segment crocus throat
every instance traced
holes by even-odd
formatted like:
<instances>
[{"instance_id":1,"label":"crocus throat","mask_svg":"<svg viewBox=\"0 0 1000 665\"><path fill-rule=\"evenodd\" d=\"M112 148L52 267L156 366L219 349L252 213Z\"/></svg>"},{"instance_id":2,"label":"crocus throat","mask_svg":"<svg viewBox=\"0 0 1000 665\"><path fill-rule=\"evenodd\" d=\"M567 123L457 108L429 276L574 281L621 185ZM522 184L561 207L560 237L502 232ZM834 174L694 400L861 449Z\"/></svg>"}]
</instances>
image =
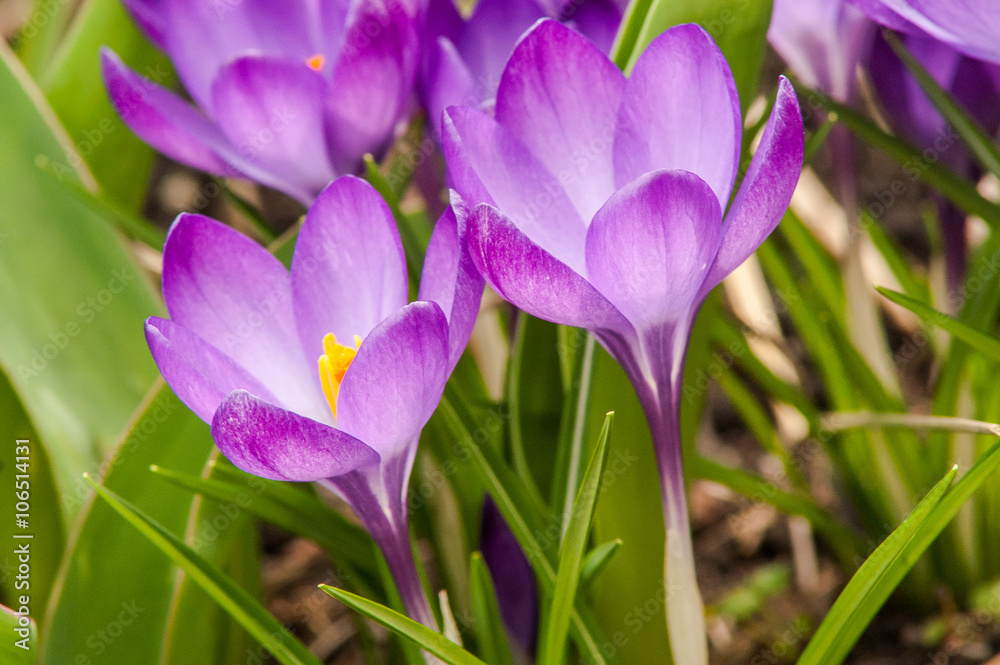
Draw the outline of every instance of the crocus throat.
<instances>
[{"instance_id":1,"label":"crocus throat","mask_svg":"<svg viewBox=\"0 0 1000 665\"><path fill-rule=\"evenodd\" d=\"M306 64L312 69L316 71L321 71L325 63L325 56L321 54L316 54L306 59Z\"/></svg>"},{"instance_id":2,"label":"crocus throat","mask_svg":"<svg viewBox=\"0 0 1000 665\"><path fill-rule=\"evenodd\" d=\"M358 335L354 336L355 347L353 348L338 343L336 337L333 333L328 333L323 339L324 354L319 357L318 364L322 388L335 418L337 414L337 401L340 385L348 368L354 359L361 344L362 340Z\"/></svg>"}]
</instances>

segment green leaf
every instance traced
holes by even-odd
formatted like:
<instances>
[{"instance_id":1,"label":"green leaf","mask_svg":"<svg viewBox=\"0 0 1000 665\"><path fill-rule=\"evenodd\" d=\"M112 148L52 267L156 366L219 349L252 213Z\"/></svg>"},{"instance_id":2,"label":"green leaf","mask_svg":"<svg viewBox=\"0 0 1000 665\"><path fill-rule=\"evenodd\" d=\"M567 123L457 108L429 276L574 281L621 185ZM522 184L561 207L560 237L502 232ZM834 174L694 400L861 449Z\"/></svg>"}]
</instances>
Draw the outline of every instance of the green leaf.
<instances>
[{"instance_id":1,"label":"green leaf","mask_svg":"<svg viewBox=\"0 0 1000 665\"><path fill-rule=\"evenodd\" d=\"M771 17L772 1L766 0L749 3L743 0L654 0L633 49L625 71L630 71L639 57L652 40L673 26L685 23L698 23L713 37L730 65L744 112L756 95L762 63L767 47L766 36Z\"/></svg>"},{"instance_id":2,"label":"green leaf","mask_svg":"<svg viewBox=\"0 0 1000 665\"><path fill-rule=\"evenodd\" d=\"M66 192L39 164L50 164L64 160L66 137L55 123L41 95L5 45L0 46L0 174L0 306L10 325L0 326L0 367L10 380L46 448L59 491L72 496L82 471L95 470L103 457L112 450L130 416L158 375L141 331L144 318L163 312L158 299L116 234L100 219ZM67 166L62 177L79 182L90 177ZM71 520L80 502L65 506L64 519Z\"/></svg>"},{"instance_id":3,"label":"green leaf","mask_svg":"<svg viewBox=\"0 0 1000 665\"><path fill-rule=\"evenodd\" d=\"M971 152L986 170L1000 178L1000 153L992 139L954 99L948 92L944 90L916 58L910 52L898 37L891 30L883 30L883 37L910 72L940 114L959 134Z\"/></svg>"},{"instance_id":4,"label":"green leaf","mask_svg":"<svg viewBox=\"0 0 1000 665\"><path fill-rule=\"evenodd\" d=\"M57 115L68 130L75 149L63 157L63 161L72 162L82 156L94 173L106 197L126 211L138 212L144 200L155 155L153 150L132 134L118 117L106 95L99 63L99 51L102 46L110 47L129 65L158 85L172 87L175 77L166 57L153 49L137 29L120 0L91 0L82 6L49 66L39 78L41 87Z\"/></svg>"},{"instance_id":5,"label":"green leaf","mask_svg":"<svg viewBox=\"0 0 1000 665\"><path fill-rule=\"evenodd\" d=\"M188 665L195 662L205 665L230 665L255 645L244 630L189 576L183 573L174 592L159 665ZM206 499L196 501L185 534L185 542L214 568L227 575L260 603L262 599L261 565L255 520L246 506L253 498L248 490L239 495L219 501ZM222 455L216 450L204 474L209 481L219 468L215 463Z\"/></svg>"},{"instance_id":6,"label":"green leaf","mask_svg":"<svg viewBox=\"0 0 1000 665\"><path fill-rule=\"evenodd\" d=\"M905 292L912 297L921 298L927 298L929 295L926 283L921 280L904 258L898 245L888 234L881 224L870 215L866 210L861 213L862 226L868 234L873 243L883 257Z\"/></svg>"},{"instance_id":7,"label":"green leaf","mask_svg":"<svg viewBox=\"0 0 1000 665\"><path fill-rule=\"evenodd\" d=\"M902 556L917 535L924 527L957 475L957 469L953 469L935 486L904 521L872 554L857 571L826 616L798 661L798 665L838 665L843 661L895 587L917 560ZM920 552L930 544L928 539L923 545Z\"/></svg>"},{"instance_id":8,"label":"green leaf","mask_svg":"<svg viewBox=\"0 0 1000 665\"><path fill-rule=\"evenodd\" d=\"M623 72L633 58L633 54L649 12L655 0L633 0L628 3L627 9L620 25L612 50L612 59Z\"/></svg>"},{"instance_id":9,"label":"green leaf","mask_svg":"<svg viewBox=\"0 0 1000 665\"><path fill-rule=\"evenodd\" d=\"M485 661L494 665L514 665L507 639L506 632L491 576L482 556L479 552L474 552L470 558L470 587L473 614L480 652Z\"/></svg>"},{"instance_id":10,"label":"green leaf","mask_svg":"<svg viewBox=\"0 0 1000 665\"><path fill-rule=\"evenodd\" d=\"M69 2L50 3L46 0L32 0L31 5L31 12L16 38L15 47L18 56L24 64L27 71L36 79L45 71L51 61L52 57L60 42L73 15L78 8L77 3Z\"/></svg>"},{"instance_id":11,"label":"green leaf","mask_svg":"<svg viewBox=\"0 0 1000 665\"><path fill-rule=\"evenodd\" d=\"M157 664L177 576L170 561L160 556L157 549L134 529L124 528L120 518L106 503L92 501L93 491L81 477L62 497L69 507L85 507L59 571L46 624L42 628L41 664L46 665L65 665L84 653L92 665L116 665L127 662ZM148 472L152 463L189 473L201 472L214 449L208 426L184 406L161 381L155 385L137 413L117 451L96 473L104 474L104 484L177 534L187 528L192 502L191 492L170 485ZM115 632L126 627L119 619L128 620L127 629L111 642L91 639L110 625Z\"/></svg>"},{"instance_id":12,"label":"green leaf","mask_svg":"<svg viewBox=\"0 0 1000 665\"><path fill-rule=\"evenodd\" d=\"M919 149L896 137L883 132L878 126L862 114L848 106L842 105L820 92L795 85L801 96L837 114L838 120L864 141L884 152L900 164L911 181L922 180L938 191L956 205L970 214L979 216L994 227L1000 225L1000 206L985 199L978 192L974 184L960 177L936 160L927 160Z\"/></svg>"},{"instance_id":13,"label":"green leaf","mask_svg":"<svg viewBox=\"0 0 1000 665\"><path fill-rule=\"evenodd\" d=\"M3 629L3 638L0 642L0 661L6 665L30 665L34 663L37 650L37 638L35 621L29 616L19 614L10 608L0 605L0 625Z\"/></svg>"},{"instance_id":14,"label":"green leaf","mask_svg":"<svg viewBox=\"0 0 1000 665\"><path fill-rule=\"evenodd\" d=\"M609 449L608 443L614 414L608 412L596 448L592 454L571 511L563 518L569 522L561 544L555 587L542 635L539 659L540 665L561 665L565 655L566 639L573 607L576 600L582 563L608 457Z\"/></svg>"},{"instance_id":15,"label":"green leaf","mask_svg":"<svg viewBox=\"0 0 1000 665\"><path fill-rule=\"evenodd\" d=\"M848 564L856 557L858 552L864 551L864 542L858 535L816 504L810 497L784 491L768 480L742 470L725 466L707 458L699 456L687 462L690 475L699 478L716 482L752 499L769 503L785 513L805 517L819 533L823 535L834 549L843 563Z\"/></svg>"},{"instance_id":16,"label":"green leaf","mask_svg":"<svg viewBox=\"0 0 1000 665\"><path fill-rule=\"evenodd\" d=\"M320 585L321 589L354 610L380 623L395 633L420 646L430 653L452 665L487 665L485 663L435 631L391 609L352 593L325 585Z\"/></svg>"},{"instance_id":17,"label":"green leaf","mask_svg":"<svg viewBox=\"0 0 1000 665\"><path fill-rule=\"evenodd\" d=\"M593 548L587 555L582 564L580 572L580 582L581 586L587 586L598 576L608 563L612 560L619 550L623 543L621 539L616 539L601 544Z\"/></svg>"},{"instance_id":18,"label":"green leaf","mask_svg":"<svg viewBox=\"0 0 1000 665\"><path fill-rule=\"evenodd\" d=\"M516 476L490 447L476 445L470 433L475 427L465 406L453 386L449 383L439 409L458 440L461 461L470 464L486 490L491 494L508 525L539 578L545 595L551 595L556 581L556 574L552 564L552 545L559 540L548 537L559 525L548 513L545 505L537 505L520 484ZM609 661L601 651L602 641L593 619L579 604L571 618L571 633L579 648L591 665L605 665Z\"/></svg>"},{"instance_id":19,"label":"green leaf","mask_svg":"<svg viewBox=\"0 0 1000 665\"><path fill-rule=\"evenodd\" d=\"M189 473L181 473L153 465L153 472L174 484L217 501L238 505L258 518L315 542L330 554L334 560L350 569L339 579L354 578L354 571L364 574L363 587L368 592L377 578L378 572L375 563L375 546L367 532L321 502L308 485L285 483L267 480L246 474L222 460L216 460L211 478L205 479Z\"/></svg>"},{"instance_id":20,"label":"green leaf","mask_svg":"<svg viewBox=\"0 0 1000 665\"><path fill-rule=\"evenodd\" d=\"M882 287L875 287L879 292L891 301L915 313L924 321L948 332L981 353L995 361L1000 361L1000 341L973 328L953 317L938 311L914 298Z\"/></svg>"},{"instance_id":21,"label":"green leaf","mask_svg":"<svg viewBox=\"0 0 1000 665\"><path fill-rule=\"evenodd\" d=\"M191 548L175 536L166 528L119 496L88 477L87 481L116 512L138 530L164 554L195 581L283 665L319 665L319 661L247 592L209 564Z\"/></svg>"}]
</instances>

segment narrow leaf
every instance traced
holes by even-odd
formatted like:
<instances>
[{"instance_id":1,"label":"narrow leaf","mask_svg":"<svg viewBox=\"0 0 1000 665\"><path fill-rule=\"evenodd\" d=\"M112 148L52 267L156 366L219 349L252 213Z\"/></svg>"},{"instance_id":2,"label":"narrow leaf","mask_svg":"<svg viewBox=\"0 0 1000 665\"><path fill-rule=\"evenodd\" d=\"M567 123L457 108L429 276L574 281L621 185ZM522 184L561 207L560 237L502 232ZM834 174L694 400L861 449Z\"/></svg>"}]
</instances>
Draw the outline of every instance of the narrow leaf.
<instances>
[{"instance_id":1,"label":"narrow leaf","mask_svg":"<svg viewBox=\"0 0 1000 665\"><path fill-rule=\"evenodd\" d=\"M613 558L623 544L622 539L616 539L599 545L593 548L587 555L582 564L580 572L580 582L581 586L587 586L597 577L604 568Z\"/></svg>"},{"instance_id":2,"label":"narrow leaf","mask_svg":"<svg viewBox=\"0 0 1000 665\"><path fill-rule=\"evenodd\" d=\"M904 560L899 557L925 524L946 493L957 475L957 469L952 469L927 495L903 522L875 551L858 570L834 604L798 661L798 665L840 665L895 586L890 587L880 582L888 576L898 583L916 560Z\"/></svg>"},{"instance_id":3,"label":"narrow leaf","mask_svg":"<svg viewBox=\"0 0 1000 665\"><path fill-rule=\"evenodd\" d=\"M114 493L85 476L86 480L111 507L137 529L195 581L283 665L319 665L319 661L249 594L230 579L215 569L194 551L166 529Z\"/></svg>"},{"instance_id":4,"label":"narrow leaf","mask_svg":"<svg viewBox=\"0 0 1000 665\"><path fill-rule=\"evenodd\" d=\"M913 312L926 322L944 330L995 361L1000 361L1000 341L975 329L955 318L936 310L914 298L882 287L875 287L881 294L891 301Z\"/></svg>"},{"instance_id":5,"label":"narrow leaf","mask_svg":"<svg viewBox=\"0 0 1000 665\"><path fill-rule=\"evenodd\" d=\"M565 654L566 638L580 578L580 571L590 529L609 452L608 441L613 420L613 413L608 413L596 447L592 455L571 512L563 518L569 522L561 546L555 587L542 640L539 664L544 665L561 665Z\"/></svg>"},{"instance_id":6,"label":"narrow leaf","mask_svg":"<svg viewBox=\"0 0 1000 665\"><path fill-rule=\"evenodd\" d=\"M470 589L477 636L481 655L489 663L496 665L514 665L507 639L506 632L491 576L480 552L474 552L470 558Z\"/></svg>"},{"instance_id":7,"label":"narrow leaf","mask_svg":"<svg viewBox=\"0 0 1000 665\"><path fill-rule=\"evenodd\" d=\"M412 642L451 665L487 665L487 664L435 631L415 621L400 613L358 595L326 585L320 585L321 589L349 607L384 626L390 630Z\"/></svg>"}]
</instances>

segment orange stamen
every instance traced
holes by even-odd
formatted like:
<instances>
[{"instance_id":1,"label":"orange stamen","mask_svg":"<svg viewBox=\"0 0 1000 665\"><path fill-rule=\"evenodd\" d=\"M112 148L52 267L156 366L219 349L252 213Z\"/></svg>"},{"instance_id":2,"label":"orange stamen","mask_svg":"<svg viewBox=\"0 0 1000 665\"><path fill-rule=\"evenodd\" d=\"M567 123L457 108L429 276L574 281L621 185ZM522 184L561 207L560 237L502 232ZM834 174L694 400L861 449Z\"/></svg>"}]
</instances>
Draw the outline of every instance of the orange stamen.
<instances>
[{"instance_id":1,"label":"orange stamen","mask_svg":"<svg viewBox=\"0 0 1000 665\"><path fill-rule=\"evenodd\" d=\"M323 340L324 354L319 357L318 365L322 388L335 418L337 414L337 402L340 385L347 371L354 359L362 341L359 336L354 335L355 347L353 348L338 343L334 333L328 333Z\"/></svg>"}]
</instances>

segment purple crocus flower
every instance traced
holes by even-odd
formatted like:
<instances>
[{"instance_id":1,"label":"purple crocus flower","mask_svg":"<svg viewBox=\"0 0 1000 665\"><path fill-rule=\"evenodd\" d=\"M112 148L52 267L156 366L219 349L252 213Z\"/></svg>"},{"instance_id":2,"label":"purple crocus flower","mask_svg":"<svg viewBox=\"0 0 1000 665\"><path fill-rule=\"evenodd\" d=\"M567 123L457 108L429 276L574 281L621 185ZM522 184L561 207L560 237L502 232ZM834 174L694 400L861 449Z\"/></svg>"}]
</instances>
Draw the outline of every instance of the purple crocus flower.
<instances>
[{"instance_id":1,"label":"purple crocus flower","mask_svg":"<svg viewBox=\"0 0 1000 665\"><path fill-rule=\"evenodd\" d=\"M430 0L425 38L425 50L421 85L423 97L436 135L441 136L442 111L451 105L487 106L495 97L501 74L517 40L538 20L546 17L560 20L585 35L604 51L610 50L627 4L626 0L481 0L468 20L462 18L452 0Z\"/></svg>"},{"instance_id":2,"label":"purple crocus flower","mask_svg":"<svg viewBox=\"0 0 1000 665\"><path fill-rule=\"evenodd\" d=\"M851 0L876 22L899 31L911 33L924 33L971 57L1000 64L1000 3L989 0Z\"/></svg>"},{"instance_id":3,"label":"purple crocus flower","mask_svg":"<svg viewBox=\"0 0 1000 665\"><path fill-rule=\"evenodd\" d=\"M456 217L448 211L438 223L428 249L418 300L409 304L405 262L398 232L388 207L369 184L350 175L336 180L320 194L308 212L299 235L290 273L264 248L230 228L203 216L182 214L172 226L164 248L163 293L171 319L149 318L145 326L148 343L162 374L180 399L208 424L218 448L238 467L260 477L290 481L319 481L348 502L382 549L411 617L433 627L436 623L415 570L409 541L406 491L420 432L436 408L446 382L469 337L478 309L483 283L460 244Z\"/></svg>"},{"instance_id":4,"label":"purple crocus flower","mask_svg":"<svg viewBox=\"0 0 1000 665\"><path fill-rule=\"evenodd\" d=\"M419 61L420 26L425 12L420 0L331 0L322 2L253 0L127 0L128 7L154 43L169 56L196 108L126 67L114 52L102 51L102 67L109 95L119 115L139 137L174 160L213 174L248 178L282 191L307 205L337 175L358 172L364 153L381 151L390 143L396 126L408 114Z\"/></svg>"},{"instance_id":5,"label":"purple crocus flower","mask_svg":"<svg viewBox=\"0 0 1000 665\"><path fill-rule=\"evenodd\" d=\"M492 497L487 495L483 503L480 533L480 550L494 582L498 604L505 626L516 643L525 653L535 654L539 617L538 593L535 575L527 558Z\"/></svg>"},{"instance_id":6,"label":"purple crocus flower","mask_svg":"<svg viewBox=\"0 0 1000 665\"><path fill-rule=\"evenodd\" d=\"M542 319L589 329L626 370L643 405L656 444L666 525L666 570L668 626L675 662L696 665L708 662L703 612L695 577L685 493L678 420L684 359L693 320L706 294L754 251L779 221L788 204L802 167L803 135L801 115L791 84L781 79L774 108L755 155L731 204L741 147L741 113L730 67L709 35L697 25L676 26L654 40L638 60L629 79L591 42L556 21L542 20L517 45L503 73L497 93L495 117L469 107L449 107L445 123L445 152L456 191L473 207L464 231L474 262L495 291L521 309Z\"/></svg>"},{"instance_id":7,"label":"purple crocus flower","mask_svg":"<svg viewBox=\"0 0 1000 665\"><path fill-rule=\"evenodd\" d=\"M844 0L775 0L768 35L769 42L804 84L822 90L841 102L853 103L856 91L856 72L858 65L866 61L871 50L876 25L858 9Z\"/></svg>"},{"instance_id":8,"label":"purple crocus flower","mask_svg":"<svg viewBox=\"0 0 1000 665\"><path fill-rule=\"evenodd\" d=\"M896 132L960 175L976 181L982 172L965 147L885 40L877 38L869 65L872 81L890 122ZM939 84L992 136L1000 126L1000 65L968 57L948 44L923 33L915 32L900 36L905 46ZM965 275L966 233L966 213L938 196L939 220L941 224L948 284L950 288L959 287Z\"/></svg>"}]
</instances>

